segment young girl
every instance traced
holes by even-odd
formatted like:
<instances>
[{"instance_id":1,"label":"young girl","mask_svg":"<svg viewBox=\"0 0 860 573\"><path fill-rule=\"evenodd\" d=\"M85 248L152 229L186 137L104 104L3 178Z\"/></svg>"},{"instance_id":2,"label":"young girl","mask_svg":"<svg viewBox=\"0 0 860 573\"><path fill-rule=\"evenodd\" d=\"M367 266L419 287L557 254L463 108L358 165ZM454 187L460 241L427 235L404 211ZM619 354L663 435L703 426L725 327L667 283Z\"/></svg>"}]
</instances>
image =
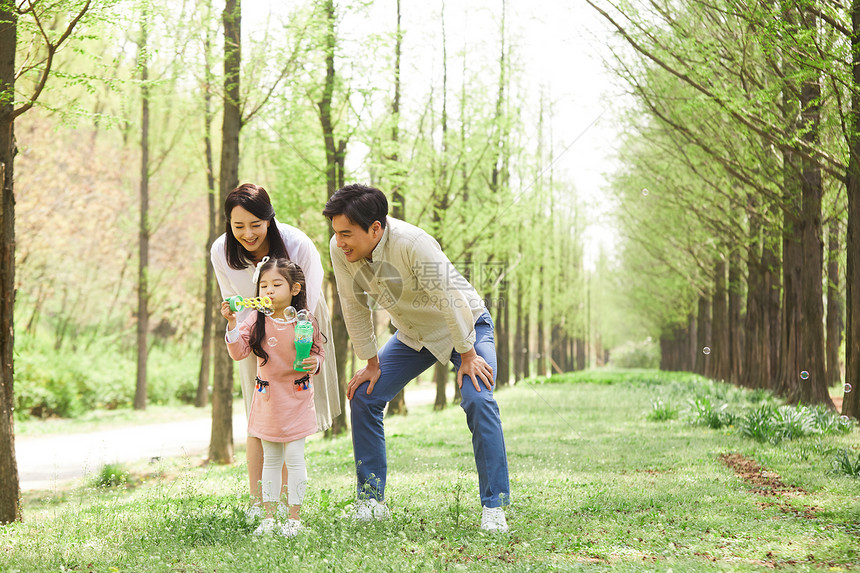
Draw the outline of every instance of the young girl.
<instances>
[{"instance_id":1,"label":"young girl","mask_svg":"<svg viewBox=\"0 0 860 573\"><path fill-rule=\"evenodd\" d=\"M242 360L252 352L258 357L256 384L249 419L248 431L261 439L264 455L262 475L262 495L265 518L256 531L257 535L274 531L276 527L274 516L281 491L281 469L285 462L288 470L287 494L289 507L289 518L280 529L280 533L288 537L295 536L300 527L299 513L306 486L307 474L304 458L304 438L318 431L310 376L319 372L324 356L322 336L313 316L314 333L310 356L301 363L304 373L294 369L295 354L294 334L295 320L285 315L285 309L307 310L304 273L297 264L287 259L264 257L256 269L257 296L270 298L274 312L268 317L261 311L252 313L250 317L237 327L236 316L226 301L222 303L221 313L228 322L227 345L230 356L235 360Z\"/></svg>"}]
</instances>

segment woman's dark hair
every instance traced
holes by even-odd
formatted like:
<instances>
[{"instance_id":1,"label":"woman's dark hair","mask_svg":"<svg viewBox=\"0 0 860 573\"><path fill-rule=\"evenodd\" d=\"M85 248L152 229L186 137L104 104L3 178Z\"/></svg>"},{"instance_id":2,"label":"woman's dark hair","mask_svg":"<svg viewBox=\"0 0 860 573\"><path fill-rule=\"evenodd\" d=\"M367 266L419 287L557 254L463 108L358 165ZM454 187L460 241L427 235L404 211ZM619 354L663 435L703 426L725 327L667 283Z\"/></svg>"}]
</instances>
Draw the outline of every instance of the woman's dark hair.
<instances>
[{"instance_id":1,"label":"woman's dark hair","mask_svg":"<svg viewBox=\"0 0 860 573\"><path fill-rule=\"evenodd\" d=\"M353 223L361 227L364 231L368 231L373 222L379 221L383 230L386 226L386 219L388 212L388 202L384 193L376 188L360 184L352 184L343 187L334 193L327 202L322 214L330 220L336 215L344 215Z\"/></svg>"},{"instance_id":2,"label":"woman's dark hair","mask_svg":"<svg viewBox=\"0 0 860 573\"><path fill-rule=\"evenodd\" d=\"M231 225L231 215L234 208L238 206L243 208L260 219L268 222L267 239L269 248L268 255L273 258L289 258L286 247L275 222L275 212L268 194L263 187L246 182L230 192L225 200L224 211L226 222L225 251L227 261L230 267L236 269L243 269L255 263L249 251L245 249L235 237Z\"/></svg>"},{"instance_id":3,"label":"woman's dark hair","mask_svg":"<svg viewBox=\"0 0 860 573\"><path fill-rule=\"evenodd\" d=\"M292 306L298 311L307 308L306 282L304 273L299 265L285 258L271 258L261 265L256 288L256 296L260 297L259 281L265 272L274 268L282 276L287 280L291 288L297 283L301 285L301 291L292 298ZM261 365L265 365L268 360L268 355L263 347L263 342L266 338L265 333L265 316L259 310L256 323L250 334L249 344L254 354L263 360Z\"/></svg>"}]
</instances>

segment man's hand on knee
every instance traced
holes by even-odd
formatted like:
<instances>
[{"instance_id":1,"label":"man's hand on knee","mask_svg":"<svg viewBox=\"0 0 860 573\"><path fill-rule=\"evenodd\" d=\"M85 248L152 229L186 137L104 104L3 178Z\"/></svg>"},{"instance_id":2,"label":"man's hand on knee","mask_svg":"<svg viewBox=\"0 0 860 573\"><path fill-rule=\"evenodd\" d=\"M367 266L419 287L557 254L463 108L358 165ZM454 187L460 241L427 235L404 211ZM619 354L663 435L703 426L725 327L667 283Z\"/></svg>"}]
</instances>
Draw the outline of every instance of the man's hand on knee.
<instances>
[{"instance_id":1,"label":"man's hand on knee","mask_svg":"<svg viewBox=\"0 0 860 573\"><path fill-rule=\"evenodd\" d=\"M494 386L493 379L493 368L473 348L467 352L461 354L461 364L457 374L457 381L458 387L462 389L462 380L464 375L469 376L476 390L480 393L481 389L478 379L480 378L488 390Z\"/></svg>"},{"instance_id":2,"label":"man's hand on knee","mask_svg":"<svg viewBox=\"0 0 860 573\"><path fill-rule=\"evenodd\" d=\"M366 393L371 394L376 383L380 379L381 371L379 364L378 357L374 357L369 359L366 366L355 373L348 385L347 390L347 398L351 401L357 388L366 381L369 381L368 387Z\"/></svg>"}]
</instances>

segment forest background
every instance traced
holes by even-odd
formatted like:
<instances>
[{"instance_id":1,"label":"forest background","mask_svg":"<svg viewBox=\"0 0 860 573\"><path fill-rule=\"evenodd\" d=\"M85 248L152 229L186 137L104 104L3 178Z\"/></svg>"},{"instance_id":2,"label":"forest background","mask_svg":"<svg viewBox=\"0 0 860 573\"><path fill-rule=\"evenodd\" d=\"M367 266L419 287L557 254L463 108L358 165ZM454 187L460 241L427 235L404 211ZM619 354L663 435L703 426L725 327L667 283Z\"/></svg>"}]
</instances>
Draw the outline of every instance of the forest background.
<instances>
[{"instance_id":1,"label":"forest background","mask_svg":"<svg viewBox=\"0 0 860 573\"><path fill-rule=\"evenodd\" d=\"M14 317L14 337L4 338L3 364L9 428L3 430L4 455L14 440L10 416L68 415L92 408L115 408L181 400L213 404L213 422L228 420L234 386L230 363L223 351L207 245L223 230L222 197L240 181L254 181L270 190L280 220L305 230L327 260L328 224L318 213L329 194L348 181L361 180L388 191L395 215L430 231L488 302L497 324L499 384L606 363L695 371L719 379L772 390L794 402L831 403L827 388L844 382L847 413L856 416L851 328L851 263L853 175L860 76L848 4L790 1L780 10L740 1L599 3L546 9L511 0L403 5L398 1L287 3L272 13L237 2L3 1L3 21L15 21L13 83L6 78L0 128L15 124L14 187L11 144L3 146L4 202L5 259L14 255L13 275L4 274L3 317ZM607 123L618 128L618 158L608 182L618 240L611 252L587 241L596 232L593 181L578 187L576 169L564 169L561 159L591 159L602 138L582 144L584 134L612 137ZM548 55L533 57L536 26L549 38L566 20L582 18L592 46L619 83L595 105L555 86L591 82L581 56L583 37L564 36ZM341 382L354 363L329 280ZM212 459L230 460L232 443L229 425L213 423ZM452 382L445 367L433 373L439 389ZM9 59L7 25L0 33L3 63ZM342 418L331 432L347 429Z\"/></svg>"}]
</instances>

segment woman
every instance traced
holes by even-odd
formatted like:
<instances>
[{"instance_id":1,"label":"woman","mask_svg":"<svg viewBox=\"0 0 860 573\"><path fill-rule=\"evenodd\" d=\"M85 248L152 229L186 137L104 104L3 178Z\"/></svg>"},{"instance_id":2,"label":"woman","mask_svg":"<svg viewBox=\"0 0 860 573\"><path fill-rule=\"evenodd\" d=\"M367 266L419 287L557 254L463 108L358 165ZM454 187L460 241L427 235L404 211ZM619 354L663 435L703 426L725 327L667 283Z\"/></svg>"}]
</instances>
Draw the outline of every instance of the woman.
<instances>
[{"instance_id":1,"label":"woman","mask_svg":"<svg viewBox=\"0 0 860 573\"><path fill-rule=\"evenodd\" d=\"M260 186L247 183L239 186L228 195L225 202L226 232L212 244L211 259L223 299L235 295L255 297L256 287L253 278L256 265L266 256L273 258L287 258L298 264L305 274L308 307L317 319L324 337L324 351L327 358L317 378L314 399L318 431L329 429L333 418L341 412L340 408L330 316L322 290L323 270L319 253L311 240L299 229L277 221L268 193ZM263 451L260 439L249 432L246 451L251 495L256 503L261 499L259 484L262 477ZM246 417L250 412L257 365L255 356L250 356L238 362ZM246 308L236 316L242 322L252 310ZM281 483L287 484L286 467Z\"/></svg>"}]
</instances>

